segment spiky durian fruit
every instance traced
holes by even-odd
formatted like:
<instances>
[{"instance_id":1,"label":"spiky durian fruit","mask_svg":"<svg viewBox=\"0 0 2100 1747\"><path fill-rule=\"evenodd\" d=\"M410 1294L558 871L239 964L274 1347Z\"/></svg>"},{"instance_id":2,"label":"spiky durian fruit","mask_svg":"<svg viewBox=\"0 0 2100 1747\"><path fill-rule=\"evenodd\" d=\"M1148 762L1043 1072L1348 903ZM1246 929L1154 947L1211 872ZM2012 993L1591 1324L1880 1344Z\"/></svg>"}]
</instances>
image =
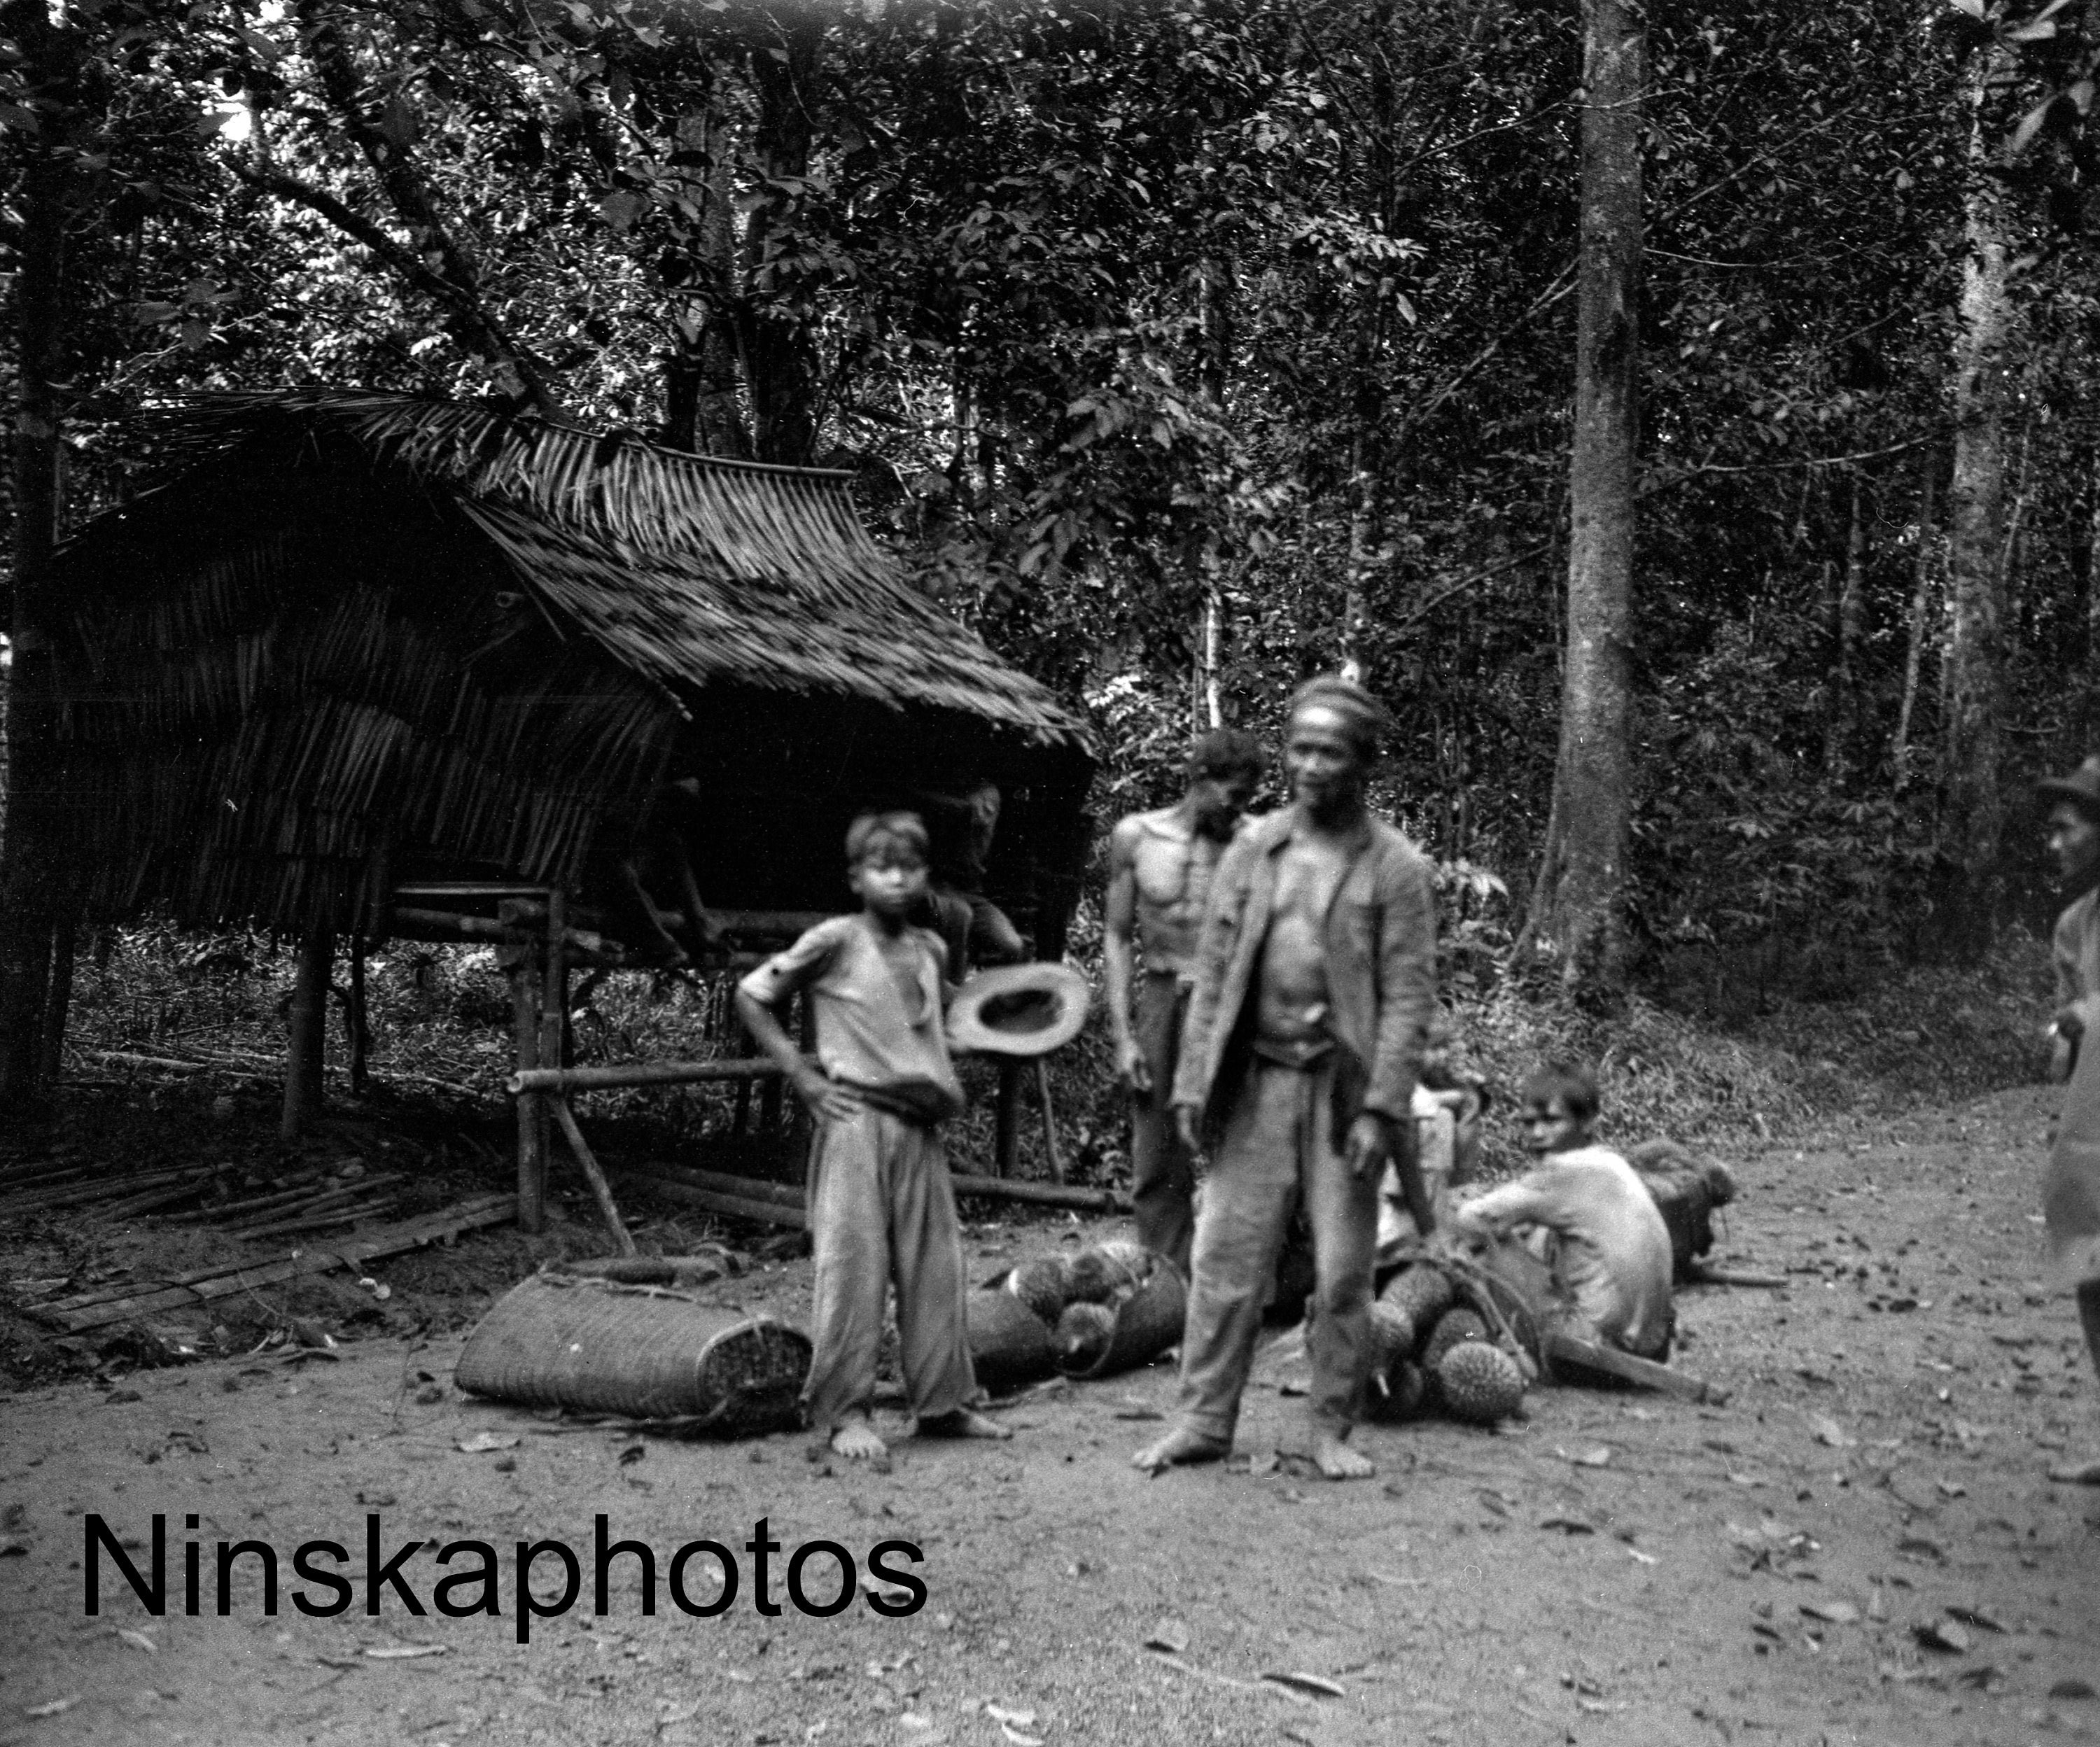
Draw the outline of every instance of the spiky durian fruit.
<instances>
[{"instance_id":1,"label":"spiky durian fruit","mask_svg":"<svg viewBox=\"0 0 2100 1747\"><path fill-rule=\"evenodd\" d=\"M1037 1258L1019 1264L1008 1273L1004 1289L1020 1299L1047 1325L1055 1327L1072 1295L1066 1264L1062 1256L1053 1255Z\"/></svg>"},{"instance_id":2,"label":"spiky durian fruit","mask_svg":"<svg viewBox=\"0 0 2100 1747\"><path fill-rule=\"evenodd\" d=\"M1509 1355L1484 1340L1462 1339L1444 1353L1436 1370L1445 1410L1455 1418L1489 1426L1515 1413L1522 1401L1525 1382L1519 1366Z\"/></svg>"}]
</instances>

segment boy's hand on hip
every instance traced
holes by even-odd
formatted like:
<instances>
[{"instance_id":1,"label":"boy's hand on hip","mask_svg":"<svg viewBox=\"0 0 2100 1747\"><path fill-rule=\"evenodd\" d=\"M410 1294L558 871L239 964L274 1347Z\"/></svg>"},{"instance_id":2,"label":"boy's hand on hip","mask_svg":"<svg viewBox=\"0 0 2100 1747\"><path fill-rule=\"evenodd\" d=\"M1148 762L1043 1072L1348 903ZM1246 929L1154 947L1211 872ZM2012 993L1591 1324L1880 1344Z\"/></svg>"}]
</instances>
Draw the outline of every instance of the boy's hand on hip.
<instances>
[{"instance_id":1,"label":"boy's hand on hip","mask_svg":"<svg viewBox=\"0 0 2100 1747\"><path fill-rule=\"evenodd\" d=\"M848 1088L832 1081L818 1070L809 1070L796 1076L794 1085L798 1096L814 1115L837 1121L849 1119L864 1107L862 1101Z\"/></svg>"},{"instance_id":2,"label":"boy's hand on hip","mask_svg":"<svg viewBox=\"0 0 2100 1747\"><path fill-rule=\"evenodd\" d=\"M2085 1028L2085 1021L2076 1004L2062 1007L2054 1016L2053 1029L2058 1036L2069 1042L2075 1042L2080 1039Z\"/></svg>"}]
</instances>

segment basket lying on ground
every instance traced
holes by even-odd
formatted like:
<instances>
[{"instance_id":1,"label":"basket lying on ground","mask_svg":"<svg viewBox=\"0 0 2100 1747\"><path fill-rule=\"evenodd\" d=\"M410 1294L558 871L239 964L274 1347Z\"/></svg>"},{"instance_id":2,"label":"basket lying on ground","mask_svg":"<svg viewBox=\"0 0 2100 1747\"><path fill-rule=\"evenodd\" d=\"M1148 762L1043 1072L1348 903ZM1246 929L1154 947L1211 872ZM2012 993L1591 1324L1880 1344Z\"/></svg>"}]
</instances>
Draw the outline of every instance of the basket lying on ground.
<instances>
[{"instance_id":1,"label":"basket lying on ground","mask_svg":"<svg viewBox=\"0 0 2100 1747\"><path fill-rule=\"evenodd\" d=\"M532 1406L549 1406L648 1420L680 1422L683 1429L726 1436L754 1436L793 1426L811 1358L811 1343L801 1331L772 1319L702 1299L691 1293L549 1270L529 1277L499 1300L470 1335L456 1367L456 1382L466 1392Z\"/></svg>"},{"instance_id":2,"label":"basket lying on ground","mask_svg":"<svg viewBox=\"0 0 2100 1747\"><path fill-rule=\"evenodd\" d=\"M993 1394L1003 1393L1052 1375L1056 1368L1056 1351L1049 1328L1020 1299L1002 1290L990 1287L969 1292L966 1302L966 1330L976 1381Z\"/></svg>"},{"instance_id":3,"label":"basket lying on ground","mask_svg":"<svg viewBox=\"0 0 2100 1747\"><path fill-rule=\"evenodd\" d=\"M1714 1242L1711 1213L1732 1202L1738 1190L1734 1174L1722 1162L1691 1153L1673 1141L1661 1138L1634 1146L1626 1154L1661 1211L1671 1239L1674 1279L1680 1283L1694 1277L1694 1260L1710 1251Z\"/></svg>"},{"instance_id":4,"label":"basket lying on ground","mask_svg":"<svg viewBox=\"0 0 2100 1747\"><path fill-rule=\"evenodd\" d=\"M1151 1362L1180 1342L1185 1310L1186 1286L1170 1263L1127 1239L1041 1257L995 1276L968 1296L970 1343L979 1383L995 1392L1048 1375L1057 1368L1074 1377L1098 1378ZM1081 1308L1093 1312L1084 1319L1073 1317Z\"/></svg>"}]
</instances>

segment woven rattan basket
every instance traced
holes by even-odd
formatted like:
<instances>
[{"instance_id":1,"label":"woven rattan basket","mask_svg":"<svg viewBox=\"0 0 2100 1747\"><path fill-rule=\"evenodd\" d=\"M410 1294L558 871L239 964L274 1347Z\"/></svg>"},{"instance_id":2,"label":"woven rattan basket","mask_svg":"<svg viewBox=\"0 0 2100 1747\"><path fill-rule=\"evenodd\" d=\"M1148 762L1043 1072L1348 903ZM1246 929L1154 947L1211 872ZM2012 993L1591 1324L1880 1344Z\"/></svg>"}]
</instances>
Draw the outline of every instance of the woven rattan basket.
<instances>
[{"instance_id":1,"label":"woven rattan basket","mask_svg":"<svg viewBox=\"0 0 2100 1747\"><path fill-rule=\"evenodd\" d=\"M548 1271L524 1280L496 1304L470 1336L456 1368L456 1383L465 1392L525 1405L686 1423L689 1429L729 1436L757 1436L793 1426L811 1358L811 1342L796 1328L677 1290Z\"/></svg>"},{"instance_id":2,"label":"woven rattan basket","mask_svg":"<svg viewBox=\"0 0 2100 1747\"><path fill-rule=\"evenodd\" d=\"M987 1287L970 1291L966 1300L966 1328L974 1374L979 1385L995 1395L1055 1374L1055 1348L1050 1330L1020 1299L1004 1290Z\"/></svg>"},{"instance_id":3,"label":"woven rattan basket","mask_svg":"<svg viewBox=\"0 0 2100 1747\"><path fill-rule=\"evenodd\" d=\"M1117 1308L1114 1326L1107 1348L1090 1364L1082 1367L1064 1366L1070 1376L1088 1378L1103 1377L1151 1363L1181 1341L1186 1308L1186 1286L1177 1271L1162 1259L1157 1259L1144 1283Z\"/></svg>"}]
</instances>

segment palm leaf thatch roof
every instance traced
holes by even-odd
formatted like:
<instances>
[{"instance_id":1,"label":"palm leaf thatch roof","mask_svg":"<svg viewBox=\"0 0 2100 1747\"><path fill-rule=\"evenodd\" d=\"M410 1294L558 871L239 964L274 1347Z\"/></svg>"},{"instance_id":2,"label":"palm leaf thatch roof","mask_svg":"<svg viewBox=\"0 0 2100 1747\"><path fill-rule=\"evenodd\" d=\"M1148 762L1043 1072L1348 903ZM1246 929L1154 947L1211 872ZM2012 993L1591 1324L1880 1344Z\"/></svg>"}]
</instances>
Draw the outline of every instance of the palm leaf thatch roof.
<instances>
[{"instance_id":1,"label":"palm leaf thatch roof","mask_svg":"<svg viewBox=\"0 0 2100 1747\"><path fill-rule=\"evenodd\" d=\"M871 540L858 518L846 473L729 461L664 448L620 432L604 435L481 408L378 394L297 390L215 396L170 420L180 449L197 458L254 457L288 446L324 456L334 439L362 451L373 467L449 497L510 564L522 584L628 668L673 690L726 681L766 690L849 694L891 706L921 705L965 711L1041 742L1083 744L1079 727L1041 685L999 660L979 638L909 584L898 562Z\"/></svg>"},{"instance_id":2,"label":"palm leaf thatch roof","mask_svg":"<svg viewBox=\"0 0 2100 1747\"><path fill-rule=\"evenodd\" d=\"M166 482L86 527L60 555L72 620L60 639L61 735L90 911L119 915L159 902L186 918L369 927L403 869L479 870L576 886L590 860L642 816L655 785L682 774L717 792L829 796L824 820L886 783L952 788L982 774L1031 792L1043 815L1074 813L1091 763L1082 728L1052 698L920 592L859 523L845 474L721 461L480 408L375 394L306 390L219 397L159 415L172 467ZM836 883L836 849L777 841L782 808L727 805L716 862L752 886L770 851Z\"/></svg>"}]
</instances>

